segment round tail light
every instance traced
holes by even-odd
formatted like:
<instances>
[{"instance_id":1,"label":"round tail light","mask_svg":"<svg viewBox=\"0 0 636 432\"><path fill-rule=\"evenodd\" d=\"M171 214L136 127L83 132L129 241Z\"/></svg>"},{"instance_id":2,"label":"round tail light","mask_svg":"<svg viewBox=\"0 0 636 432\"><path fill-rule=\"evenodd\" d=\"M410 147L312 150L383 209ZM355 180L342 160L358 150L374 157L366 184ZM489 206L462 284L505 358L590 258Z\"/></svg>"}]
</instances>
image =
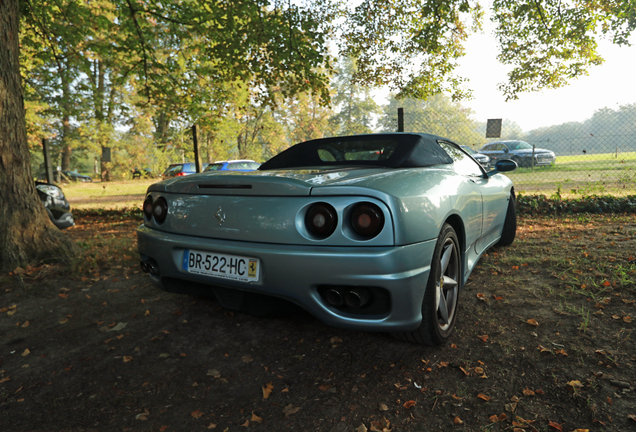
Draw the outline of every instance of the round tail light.
<instances>
[{"instance_id":1,"label":"round tail light","mask_svg":"<svg viewBox=\"0 0 636 432\"><path fill-rule=\"evenodd\" d=\"M152 209L152 213L155 220L159 225L164 222L167 216L168 208L166 200L162 196L153 203Z\"/></svg>"},{"instance_id":2,"label":"round tail light","mask_svg":"<svg viewBox=\"0 0 636 432\"><path fill-rule=\"evenodd\" d=\"M325 238L329 236L334 232L337 225L337 214L335 210L331 205L324 203L315 203L307 212L305 218L305 222L308 230L314 235L321 238Z\"/></svg>"},{"instance_id":3,"label":"round tail light","mask_svg":"<svg viewBox=\"0 0 636 432\"><path fill-rule=\"evenodd\" d=\"M375 237L382 231L384 224L384 216L381 209L375 204L366 202L362 203L356 204L351 213L351 224L354 231L359 235L367 239Z\"/></svg>"},{"instance_id":4,"label":"round tail light","mask_svg":"<svg viewBox=\"0 0 636 432\"><path fill-rule=\"evenodd\" d=\"M153 210L153 202L152 198L149 194L144 201L143 204L143 212L146 219L149 220L152 218Z\"/></svg>"}]
</instances>

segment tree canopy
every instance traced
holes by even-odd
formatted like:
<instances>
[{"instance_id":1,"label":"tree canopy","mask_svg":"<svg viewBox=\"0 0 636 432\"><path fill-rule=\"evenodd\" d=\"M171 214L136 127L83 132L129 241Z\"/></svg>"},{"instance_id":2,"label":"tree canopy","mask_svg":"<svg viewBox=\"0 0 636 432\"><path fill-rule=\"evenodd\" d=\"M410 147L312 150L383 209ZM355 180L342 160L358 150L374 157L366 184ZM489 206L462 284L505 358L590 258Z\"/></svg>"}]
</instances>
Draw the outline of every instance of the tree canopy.
<instances>
[{"instance_id":1,"label":"tree canopy","mask_svg":"<svg viewBox=\"0 0 636 432\"><path fill-rule=\"evenodd\" d=\"M10 213L0 213L0 269L13 268L59 250L47 227L46 242L38 240L44 231L33 222L29 226L32 243L28 248L14 233L26 229L24 213L31 210L44 214L34 190L28 162L28 146L37 147L37 137L52 137L60 149L61 164L67 168L82 152L94 152L111 145L131 162L145 149L157 162L165 149L184 150L185 132L192 124L200 125L207 158L226 157L230 148L218 145L232 139L232 154L243 155L254 152L264 159L290 143L280 139L279 127L296 138L368 130L375 109L364 89L386 85L397 98L429 99L429 107L448 100L433 97L444 92L456 101L471 95L466 79L455 71L469 33L480 30L484 17L484 8L478 0L364 0L352 4L338 0L49 0L45 2L5 0L0 5L0 66L0 151L0 189L8 191L4 201L14 203ZM488 6L495 25L501 62L513 67L501 89L509 100L521 93L562 86L603 61L596 42L603 36L618 44L627 44L636 24L635 0L563 2L559 0L531 1L495 0ZM348 58L354 66L336 76L336 63L340 58ZM102 174L107 181L112 166L102 162ZM330 112L332 97L340 112ZM120 149L113 142L128 143Z\"/></svg>"}]
</instances>

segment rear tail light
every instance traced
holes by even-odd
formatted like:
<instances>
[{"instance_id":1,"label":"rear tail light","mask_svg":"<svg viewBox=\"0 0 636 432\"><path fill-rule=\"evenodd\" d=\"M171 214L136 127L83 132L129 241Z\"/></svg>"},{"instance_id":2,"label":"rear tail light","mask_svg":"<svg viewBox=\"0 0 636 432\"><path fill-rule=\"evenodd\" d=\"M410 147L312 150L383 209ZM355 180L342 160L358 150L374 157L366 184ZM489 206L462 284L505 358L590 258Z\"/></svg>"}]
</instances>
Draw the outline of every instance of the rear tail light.
<instances>
[{"instance_id":1,"label":"rear tail light","mask_svg":"<svg viewBox=\"0 0 636 432\"><path fill-rule=\"evenodd\" d=\"M144 201L143 206L143 212L146 219L149 220L152 218L153 208L153 202L152 198L149 194Z\"/></svg>"},{"instance_id":2,"label":"rear tail light","mask_svg":"<svg viewBox=\"0 0 636 432\"><path fill-rule=\"evenodd\" d=\"M159 225L164 222L167 216L168 208L166 200L162 196L153 203L152 209L152 213L155 220Z\"/></svg>"},{"instance_id":3,"label":"rear tail light","mask_svg":"<svg viewBox=\"0 0 636 432\"><path fill-rule=\"evenodd\" d=\"M186 174L182 172L178 173L174 176L178 177L182 176L186 176Z\"/></svg>"},{"instance_id":4,"label":"rear tail light","mask_svg":"<svg viewBox=\"0 0 636 432\"><path fill-rule=\"evenodd\" d=\"M324 203L316 203L308 210L305 219L305 223L309 231L314 235L320 238L327 238L334 232L337 225L337 214L335 210L331 205Z\"/></svg>"},{"instance_id":5,"label":"rear tail light","mask_svg":"<svg viewBox=\"0 0 636 432\"><path fill-rule=\"evenodd\" d=\"M381 209L375 204L366 202L355 205L351 213L351 224L354 231L362 237L369 239L378 235L382 230L384 226L384 216Z\"/></svg>"}]
</instances>

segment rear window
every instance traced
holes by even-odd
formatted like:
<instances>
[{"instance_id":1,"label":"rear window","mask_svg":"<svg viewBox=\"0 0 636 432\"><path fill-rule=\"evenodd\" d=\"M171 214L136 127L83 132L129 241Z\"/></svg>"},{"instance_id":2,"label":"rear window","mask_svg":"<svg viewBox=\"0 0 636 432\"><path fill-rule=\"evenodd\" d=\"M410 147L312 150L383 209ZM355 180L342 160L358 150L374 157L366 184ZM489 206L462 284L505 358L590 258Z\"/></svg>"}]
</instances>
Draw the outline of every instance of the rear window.
<instances>
[{"instance_id":1,"label":"rear window","mask_svg":"<svg viewBox=\"0 0 636 432\"><path fill-rule=\"evenodd\" d=\"M358 141L330 142L319 145L317 150L320 160L324 162L347 161L382 161L387 159L393 154L397 147L398 143L393 140L374 140L372 141L364 140Z\"/></svg>"},{"instance_id":2,"label":"rear window","mask_svg":"<svg viewBox=\"0 0 636 432\"><path fill-rule=\"evenodd\" d=\"M227 169L230 170L255 170L259 168L260 164L255 162L237 162L233 163L229 163Z\"/></svg>"}]
</instances>

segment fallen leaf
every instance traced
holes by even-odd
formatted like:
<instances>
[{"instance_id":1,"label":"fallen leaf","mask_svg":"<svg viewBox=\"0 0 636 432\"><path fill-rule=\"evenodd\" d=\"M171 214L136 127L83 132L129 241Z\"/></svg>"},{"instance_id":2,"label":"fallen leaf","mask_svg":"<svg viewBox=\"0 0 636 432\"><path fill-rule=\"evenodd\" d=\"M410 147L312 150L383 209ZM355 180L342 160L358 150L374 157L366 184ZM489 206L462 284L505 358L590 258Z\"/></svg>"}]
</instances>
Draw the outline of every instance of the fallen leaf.
<instances>
[{"instance_id":1,"label":"fallen leaf","mask_svg":"<svg viewBox=\"0 0 636 432\"><path fill-rule=\"evenodd\" d=\"M540 324L534 319L529 319L528 318L527 323L533 326L537 326Z\"/></svg>"},{"instance_id":2,"label":"fallen leaf","mask_svg":"<svg viewBox=\"0 0 636 432\"><path fill-rule=\"evenodd\" d=\"M627 416L628 418L629 419L630 419L636 422L636 415L632 414L631 414Z\"/></svg>"},{"instance_id":3,"label":"fallen leaf","mask_svg":"<svg viewBox=\"0 0 636 432\"><path fill-rule=\"evenodd\" d=\"M219 378L221 376L219 371L215 369L209 369L207 373L208 376L212 376L216 378Z\"/></svg>"},{"instance_id":4,"label":"fallen leaf","mask_svg":"<svg viewBox=\"0 0 636 432\"><path fill-rule=\"evenodd\" d=\"M455 424L459 424L460 425L464 423L458 416L455 416L454 421Z\"/></svg>"},{"instance_id":5,"label":"fallen leaf","mask_svg":"<svg viewBox=\"0 0 636 432\"><path fill-rule=\"evenodd\" d=\"M248 420L247 419L245 423L240 426L244 427L249 427L250 421Z\"/></svg>"},{"instance_id":6,"label":"fallen leaf","mask_svg":"<svg viewBox=\"0 0 636 432\"><path fill-rule=\"evenodd\" d=\"M488 401L492 398L484 394L481 393L477 395L477 397L485 401Z\"/></svg>"},{"instance_id":7,"label":"fallen leaf","mask_svg":"<svg viewBox=\"0 0 636 432\"><path fill-rule=\"evenodd\" d=\"M363 424L362 424L354 431L357 432L366 432L368 431L367 427Z\"/></svg>"},{"instance_id":8,"label":"fallen leaf","mask_svg":"<svg viewBox=\"0 0 636 432\"><path fill-rule=\"evenodd\" d=\"M546 393L544 391L540 389L536 389L535 392L537 394L542 395Z\"/></svg>"},{"instance_id":9,"label":"fallen leaf","mask_svg":"<svg viewBox=\"0 0 636 432\"><path fill-rule=\"evenodd\" d=\"M372 421L371 424L370 431L373 432L391 432L391 429L389 429L390 425L390 421L385 418L383 418L378 421Z\"/></svg>"},{"instance_id":10,"label":"fallen leaf","mask_svg":"<svg viewBox=\"0 0 636 432\"><path fill-rule=\"evenodd\" d=\"M502 422L507 418L507 415L504 413L503 413L499 415L498 419L501 423Z\"/></svg>"},{"instance_id":11,"label":"fallen leaf","mask_svg":"<svg viewBox=\"0 0 636 432\"><path fill-rule=\"evenodd\" d=\"M576 380L573 380L569 382L568 381L567 385L570 386L574 388L582 388L583 386L583 385L580 381Z\"/></svg>"},{"instance_id":12,"label":"fallen leaf","mask_svg":"<svg viewBox=\"0 0 636 432\"><path fill-rule=\"evenodd\" d=\"M207 427L207 429L212 429L216 428L217 425L213 423L210 423Z\"/></svg>"},{"instance_id":13,"label":"fallen leaf","mask_svg":"<svg viewBox=\"0 0 636 432\"><path fill-rule=\"evenodd\" d=\"M330 339L330 343L332 344L341 343L344 341L339 337L333 337Z\"/></svg>"},{"instance_id":14,"label":"fallen leaf","mask_svg":"<svg viewBox=\"0 0 636 432\"><path fill-rule=\"evenodd\" d=\"M123 361L124 363L129 362L133 360L133 357L131 356L123 356Z\"/></svg>"},{"instance_id":15,"label":"fallen leaf","mask_svg":"<svg viewBox=\"0 0 636 432\"><path fill-rule=\"evenodd\" d=\"M159 430L160 432L164 432L170 427L166 425L162 425Z\"/></svg>"},{"instance_id":16,"label":"fallen leaf","mask_svg":"<svg viewBox=\"0 0 636 432\"><path fill-rule=\"evenodd\" d=\"M492 423L494 423L498 422L498 416L496 415L492 415L489 417L489 421Z\"/></svg>"},{"instance_id":17,"label":"fallen leaf","mask_svg":"<svg viewBox=\"0 0 636 432\"><path fill-rule=\"evenodd\" d=\"M409 400L403 404L403 407L406 409L408 409L416 405L416 402L413 400Z\"/></svg>"},{"instance_id":18,"label":"fallen leaf","mask_svg":"<svg viewBox=\"0 0 636 432\"><path fill-rule=\"evenodd\" d=\"M532 390L528 388L527 388L523 390L523 394L526 396L534 396L535 394L536 393Z\"/></svg>"},{"instance_id":19,"label":"fallen leaf","mask_svg":"<svg viewBox=\"0 0 636 432\"><path fill-rule=\"evenodd\" d=\"M561 432L563 431L562 426L560 424L550 421L549 422L549 426L560 431Z\"/></svg>"},{"instance_id":20,"label":"fallen leaf","mask_svg":"<svg viewBox=\"0 0 636 432\"><path fill-rule=\"evenodd\" d=\"M140 420L147 420L147 416L150 414L148 410L146 409L145 408L144 412L139 414L135 416L135 419Z\"/></svg>"},{"instance_id":21,"label":"fallen leaf","mask_svg":"<svg viewBox=\"0 0 636 432\"><path fill-rule=\"evenodd\" d=\"M475 367L474 369L475 373L479 374L483 374L484 373L484 369L480 367Z\"/></svg>"},{"instance_id":22,"label":"fallen leaf","mask_svg":"<svg viewBox=\"0 0 636 432\"><path fill-rule=\"evenodd\" d=\"M11 380L11 378L10 377L6 377L1 379L0 378L0 383L3 383Z\"/></svg>"},{"instance_id":23,"label":"fallen leaf","mask_svg":"<svg viewBox=\"0 0 636 432\"><path fill-rule=\"evenodd\" d=\"M248 355L244 355L243 357L242 355L242 361L246 363L252 362L253 360L252 356Z\"/></svg>"},{"instance_id":24,"label":"fallen leaf","mask_svg":"<svg viewBox=\"0 0 636 432\"><path fill-rule=\"evenodd\" d=\"M468 373L470 372L467 372L464 368L460 366L461 367L459 367L462 372L467 376L471 375Z\"/></svg>"},{"instance_id":25,"label":"fallen leaf","mask_svg":"<svg viewBox=\"0 0 636 432\"><path fill-rule=\"evenodd\" d=\"M60 298L64 299L68 298L68 294L62 293L60 293L59 296Z\"/></svg>"},{"instance_id":26,"label":"fallen leaf","mask_svg":"<svg viewBox=\"0 0 636 432\"><path fill-rule=\"evenodd\" d=\"M488 335L477 335L477 337L481 339L483 342L487 342L489 337Z\"/></svg>"},{"instance_id":27,"label":"fallen leaf","mask_svg":"<svg viewBox=\"0 0 636 432\"><path fill-rule=\"evenodd\" d=\"M262 387L263 398L266 399L269 397L274 387L272 383L271 382Z\"/></svg>"},{"instance_id":28,"label":"fallen leaf","mask_svg":"<svg viewBox=\"0 0 636 432\"><path fill-rule=\"evenodd\" d=\"M64 324L68 322L69 321L68 318L64 318L58 322L61 324Z\"/></svg>"},{"instance_id":29,"label":"fallen leaf","mask_svg":"<svg viewBox=\"0 0 636 432\"><path fill-rule=\"evenodd\" d=\"M168 353L162 353L158 356L161 358L166 358L170 357L170 354Z\"/></svg>"},{"instance_id":30,"label":"fallen leaf","mask_svg":"<svg viewBox=\"0 0 636 432\"><path fill-rule=\"evenodd\" d=\"M259 423L263 421L262 417L257 416L254 412L252 412L252 416L250 420L253 422L259 422Z\"/></svg>"},{"instance_id":31,"label":"fallen leaf","mask_svg":"<svg viewBox=\"0 0 636 432\"><path fill-rule=\"evenodd\" d=\"M197 418L197 419L203 416L204 414L204 413L198 410L196 410L190 413L193 418Z\"/></svg>"},{"instance_id":32,"label":"fallen leaf","mask_svg":"<svg viewBox=\"0 0 636 432\"><path fill-rule=\"evenodd\" d=\"M603 286L607 286L606 287L611 285L611 284L610 282L606 280L606 281L603 282Z\"/></svg>"},{"instance_id":33,"label":"fallen leaf","mask_svg":"<svg viewBox=\"0 0 636 432\"><path fill-rule=\"evenodd\" d=\"M24 328L25 328L29 326L31 324L29 323L31 322L27 321L25 322L20 326Z\"/></svg>"},{"instance_id":34,"label":"fallen leaf","mask_svg":"<svg viewBox=\"0 0 636 432\"><path fill-rule=\"evenodd\" d=\"M28 349L29 348L25 349L23 353L22 352L21 356L26 356L30 354L30 350Z\"/></svg>"},{"instance_id":35,"label":"fallen leaf","mask_svg":"<svg viewBox=\"0 0 636 432\"><path fill-rule=\"evenodd\" d=\"M286 417L297 412L302 408L298 407L293 407L293 404L286 405L282 412L284 413Z\"/></svg>"},{"instance_id":36,"label":"fallen leaf","mask_svg":"<svg viewBox=\"0 0 636 432\"><path fill-rule=\"evenodd\" d=\"M477 293L477 298L482 301L487 301L486 295L482 293Z\"/></svg>"},{"instance_id":37,"label":"fallen leaf","mask_svg":"<svg viewBox=\"0 0 636 432\"><path fill-rule=\"evenodd\" d=\"M623 316L623 321L626 323L630 323L632 322L632 318L629 316L625 316L624 318Z\"/></svg>"},{"instance_id":38,"label":"fallen leaf","mask_svg":"<svg viewBox=\"0 0 636 432\"><path fill-rule=\"evenodd\" d=\"M379 408L380 411L388 411L388 409L389 409L387 405L383 403L380 403Z\"/></svg>"},{"instance_id":39,"label":"fallen leaf","mask_svg":"<svg viewBox=\"0 0 636 432\"><path fill-rule=\"evenodd\" d=\"M119 322L121 323L119 323L115 325L107 331L119 331L123 329L127 326L127 323Z\"/></svg>"}]
</instances>

